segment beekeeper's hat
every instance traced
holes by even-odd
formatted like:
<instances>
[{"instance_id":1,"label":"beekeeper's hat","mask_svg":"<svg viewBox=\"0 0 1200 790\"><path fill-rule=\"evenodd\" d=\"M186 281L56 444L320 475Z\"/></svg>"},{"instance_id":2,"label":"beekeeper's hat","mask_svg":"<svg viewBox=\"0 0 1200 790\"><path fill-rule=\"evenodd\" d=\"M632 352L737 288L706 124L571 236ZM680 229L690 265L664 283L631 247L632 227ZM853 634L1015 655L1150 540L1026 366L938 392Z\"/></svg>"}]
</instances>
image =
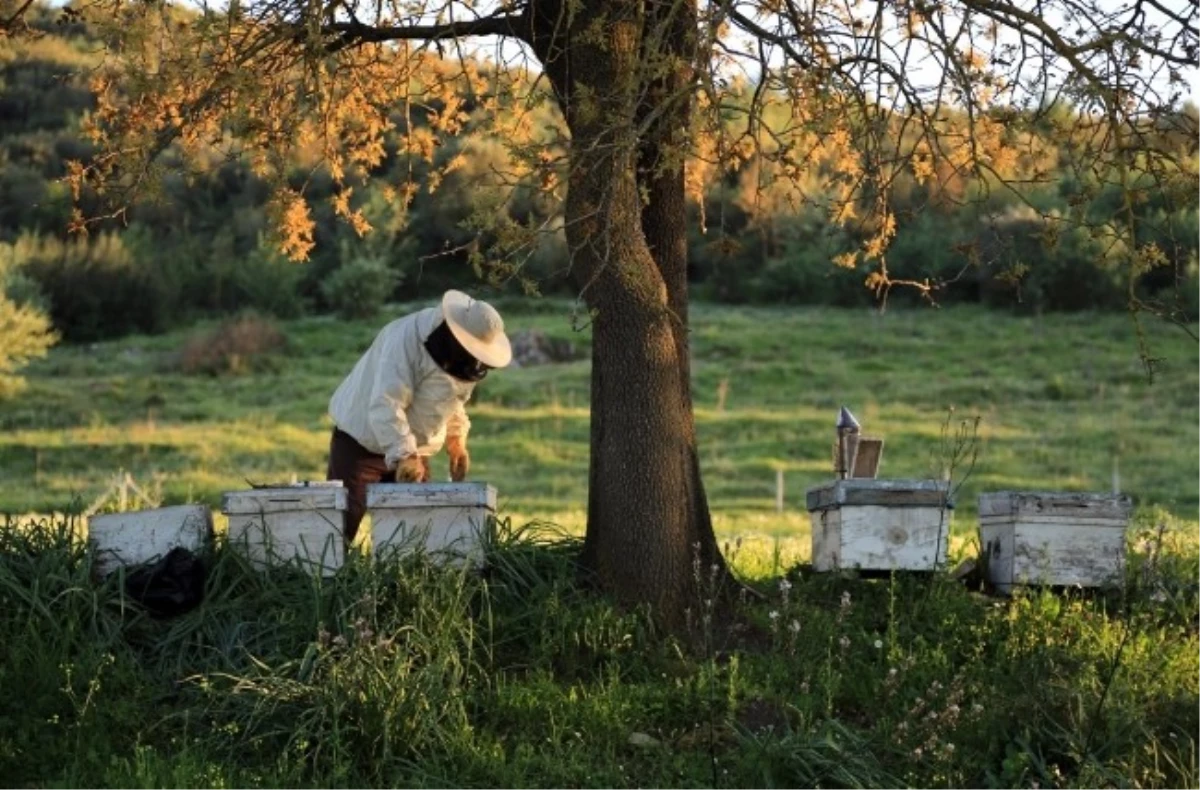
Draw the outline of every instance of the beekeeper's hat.
<instances>
[{"instance_id":1,"label":"beekeeper's hat","mask_svg":"<svg viewBox=\"0 0 1200 790\"><path fill-rule=\"evenodd\" d=\"M443 295L442 306L444 319L455 337L464 348L479 361L492 368L505 368L513 358L510 342L504 331L503 320L497 311L485 302L477 300L458 290L449 290Z\"/></svg>"}]
</instances>

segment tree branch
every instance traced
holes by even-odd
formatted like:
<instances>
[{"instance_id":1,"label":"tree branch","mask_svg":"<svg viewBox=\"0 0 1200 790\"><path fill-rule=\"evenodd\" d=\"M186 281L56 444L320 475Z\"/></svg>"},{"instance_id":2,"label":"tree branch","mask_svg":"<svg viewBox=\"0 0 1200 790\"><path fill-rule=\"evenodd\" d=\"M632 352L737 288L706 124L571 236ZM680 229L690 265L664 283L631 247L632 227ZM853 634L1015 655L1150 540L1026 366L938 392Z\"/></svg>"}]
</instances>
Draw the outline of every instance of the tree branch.
<instances>
[{"instance_id":1,"label":"tree branch","mask_svg":"<svg viewBox=\"0 0 1200 790\"><path fill-rule=\"evenodd\" d=\"M23 4L8 18L0 20L0 37L10 35L17 29L18 25L27 28L27 23L25 23L23 18L34 2L34 0L25 0Z\"/></svg>"},{"instance_id":2,"label":"tree branch","mask_svg":"<svg viewBox=\"0 0 1200 790\"><path fill-rule=\"evenodd\" d=\"M725 9L728 14L728 18L744 31L756 37L761 41L766 41L780 47L794 62L805 68L812 68L816 65L813 60L800 52L793 46L794 40L779 33L773 33L752 20L733 7L732 3L727 3Z\"/></svg>"},{"instance_id":3,"label":"tree branch","mask_svg":"<svg viewBox=\"0 0 1200 790\"><path fill-rule=\"evenodd\" d=\"M526 14L497 13L493 15L464 21L425 25L376 26L354 21L332 23L322 26L322 32L337 37L326 49L332 53L362 43L374 43L401 40L422 40L435 41L473 36L508 36L529 43L531 37L527 33L528 23Z\"/></svg>"}]
</instances>

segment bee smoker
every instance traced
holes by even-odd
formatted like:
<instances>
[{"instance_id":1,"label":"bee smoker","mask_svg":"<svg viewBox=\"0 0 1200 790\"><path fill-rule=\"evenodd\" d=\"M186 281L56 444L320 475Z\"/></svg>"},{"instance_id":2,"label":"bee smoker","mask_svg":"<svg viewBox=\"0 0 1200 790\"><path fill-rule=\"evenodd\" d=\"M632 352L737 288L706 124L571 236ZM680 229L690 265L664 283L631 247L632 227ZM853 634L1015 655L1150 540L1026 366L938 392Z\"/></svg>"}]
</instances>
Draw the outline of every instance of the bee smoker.
<instances>
[{"instance_id":1,"label":"bee smoker","mask_svg":"<svg viewBox=\"0 0 1200 790\"><path fill-rule=\"evenodd\" d=\"M840 410L836 425L837 439L837 445L835 453L835 470L839 479L846 479L852 475L860 434L860 425L848 408L843 406Z\"/></svg>"}]
</instances>

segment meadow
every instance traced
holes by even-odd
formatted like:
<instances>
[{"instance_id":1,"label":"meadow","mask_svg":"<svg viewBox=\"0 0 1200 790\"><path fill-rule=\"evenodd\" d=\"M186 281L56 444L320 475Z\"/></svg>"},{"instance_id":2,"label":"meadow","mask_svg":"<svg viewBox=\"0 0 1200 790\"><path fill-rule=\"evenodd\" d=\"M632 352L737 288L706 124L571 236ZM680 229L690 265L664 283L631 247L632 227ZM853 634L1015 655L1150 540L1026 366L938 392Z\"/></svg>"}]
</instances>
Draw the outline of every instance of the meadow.
<instances>
[{"instance_id":1,"label":"meadow","mask_svg":"<svg viewBox=\"0 0 1200 790\"><path fill-rule=\"evenodd\" d=\"M1200 715L1196 514L1198 502L1198 357L1195 343L1169 326L1149 326L1148 342L1160 365L1148 382L1127 316L1090 313L1020 316L974 308L867 311L697 306L694 317L694 387L703 471L720 538L741 578L764 597L744 597L731 617L697 600L690 634L663 634L642 611L622 611L576 587L572 560L582 528L587 469L587 332L572 330L565 303L501 303L510 331L534 328L576 345L581 360L494 373L480 388L471 412L473 475L500 490L500 534L485 575L441 572L418 557L378 565L356 560L333 580L312 579L286 567L260 574L220 543L209 557L208 599L194 612L169 620L154 620L123 596L119 577L95 584L72 510L95 500L122 469L164 504L193 501L218 506L221 492L254 483L323 478L328 396L382 323L310 318L281 323L287 348L237 375L184 375L180 350L207 329L57 349L27 370L29 390L0 407L0 512L35 515L0 526L0 777L21 786L811 786L1196 787ZM943 575L864 579L809 570L804 488L829 479L833 421L841 404L852 408L869 434L885 437L882 476L953 478L955 558L972 554L977 493L1012 488L1126 491L1137 503L1124 591L1030 590L1002 600ZM978 417L977 462L947 470L946 434ZM784 472L785 508L775 512L776 470Z\"/></svg>"},{"instance_id":2,"label":"meadow","mask_svg":"<svg viewBox=\"0 0 1200 790\"><path fill-rule=\"evenodd\" d=\"M1121 489L1142 503L1194 520L1199 503L1197 346L1180 331L1157 323L1148 325L1150 350L1160 360L1154 383L1148 382L1130 322L1125 315L1087 313L1020 317L972 307L878 312L829 309L732 308L700 305L693 318L694 392L705 484L722 529L786 536L805 530L804 490L829 478L837 408L848 405L869 433L886 439L881 477L938 477L945 473L942 436L950 408L952 425L979 417L979 462L959 495L960 526L969 530L978 491L1010 488L1111 490L1115 469ZM212 325L166 335L61 347L29 368L27 393L0 406L0 511L61 512L75 499L91 502L122 468L168 503L196 501L218 506L221 493L253 482L322 479L331 424L325 411L331 393L385 320L355 322L320 316L281 323L288 347L259 370L240 375L184 375L179 366L180 349ZM472 477L498 487L501 513L517 520L547 517L572 529L581 527L586 485L589 333L573 331L567 303L542 300L504 305L510 331L535 329L574 345L581 360L496 372L477 388L471 414ZM776 470L784 471L785 514L775 513Z\"/></svg>"}]
</instances>

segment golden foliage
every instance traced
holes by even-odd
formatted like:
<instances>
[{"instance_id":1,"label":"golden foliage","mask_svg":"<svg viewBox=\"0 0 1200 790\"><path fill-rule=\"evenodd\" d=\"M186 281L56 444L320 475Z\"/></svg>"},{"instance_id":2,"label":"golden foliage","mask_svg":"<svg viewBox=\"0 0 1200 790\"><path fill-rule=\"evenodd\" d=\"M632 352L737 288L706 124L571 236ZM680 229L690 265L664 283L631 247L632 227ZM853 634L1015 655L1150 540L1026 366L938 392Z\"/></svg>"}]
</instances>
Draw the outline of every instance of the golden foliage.
<instances>
[{"instance_id":1,"label":"golden foliage","mask_svg":"<svg viewBox=\"0 0 1200 790\"><path fill-rule=\"evenodd\" d=\"M994 24L971 27L950 8L935 4L785 3L772 0L737 5L754 19L735 18L728 4L700 5L699 59L662 55L638 26L607 14L607 7L570 4L578 19L569 46L612 54L631 66L609 85L586 73L562 96L548 85L546 64L504 63L447 36L437 41L344 41L321 27L346 16L351 7L306 0L250 1L236 13L165 11L153 5L98 1L112 13L95 18L110 50L91 72L96 105L81 127L100 153L89 162L68 162L65 178L78 205L88 191L122 205L129 193L156 189L166 152L181 167L207 167L238 156L271 188L280 246L291 259L304 259L313 247L313 221L304 188L318 170L333 179L333 213L361 235L372 228L356 202L366 191L360 187L396 158L408 171L385 191L385 199L405 209L422 187L432 193L448 185L504 186L509 201L518 188L544 204L561 204L571 162L565 108L572 128L618 149L639 142L627 98L659 106L678 98L655 93L662 75L695 68L698 78L691 116L664 134L653 167L682 173L686 197L700 206L702 230L706 227L705 198L715 193L749 213L753 222L814 206L853 230L856 249L837 255L835 265L851 267L862 261L883 261L897 227L887 196L896 184L916 185L933 203L963 201L974 187L999 182L1036 182L1055 168L1058 147L1113 157L1108 122L1077 119L1046 132L1011 123L1021 74L1004 70L1004 40ZM529 228L508 225L502 200L489 215L472 216L472 229L494 235L497 255L515 256L531 246ZM379 6L369 26L450 21L450 5L420 2ZM475 142L501 148L484 174L469 161ZM71 225L85 231L92 218L77 213ZM942 68L931 80L906 68Z\"/></svg>"},{"instance_id":2,"label":"golden foliage","mask_svg":"<svg viewBox=\"0 0 1200 790\"><path fill-rule=\"evenodd\" d=\"M290 259L296 261L306 260L314 245L313 234L315 227L308 204L304 197L295 191L284 187L277 191L273 196L269 206L281 251Z\"/></svg>"}]
</instances>

